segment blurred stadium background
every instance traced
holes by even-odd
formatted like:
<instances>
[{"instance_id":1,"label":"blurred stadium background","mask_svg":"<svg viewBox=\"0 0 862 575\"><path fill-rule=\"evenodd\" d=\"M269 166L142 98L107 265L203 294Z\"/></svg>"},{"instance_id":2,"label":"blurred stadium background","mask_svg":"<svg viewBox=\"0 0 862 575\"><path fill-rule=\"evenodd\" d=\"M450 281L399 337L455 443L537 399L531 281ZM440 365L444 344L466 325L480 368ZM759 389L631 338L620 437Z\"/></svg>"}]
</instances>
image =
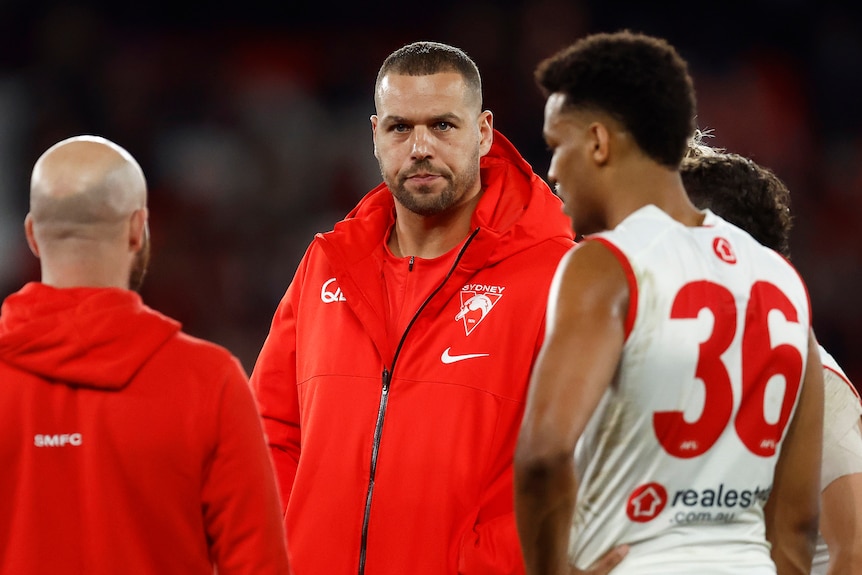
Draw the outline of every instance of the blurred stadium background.
<instances>
[{"instance_id":1,"label":"blurred stadium background","mask_svg":"<svg viewBox=\"0 0 862 575\"><path fill-rule=\"evenodd\" d=\"M550 159L541 138L542 100L531 79L536 62L586 33L627 28L667 37L689 62L699 96L699 127L714 130L712 144L749 156L774 170L791 188L796 219L792 257L810 286L817 335L859 386L862 374L862 224L862 129L858 102L862 91L862 4L791 0L650 3L618 0L440 0L434 3L356 2L343 7L324 2L130 3L0 0L0 298L38 276L38 263L25 246L21 224L27 211L29 172L39 154L61 138L84 133L103 135L126 147L141 163L149 181L153 260L143 292L146 302L183 322L187 332L225 344L251 370L275 308L314 232L329 230L379 178L372 151L369 115L373 113L372 88L377 69L387 53L413 40L439 40L460 46L477 61L485 83L485 106L495 112L495 122L543 176Z\"/></svg>"}]
</instances>

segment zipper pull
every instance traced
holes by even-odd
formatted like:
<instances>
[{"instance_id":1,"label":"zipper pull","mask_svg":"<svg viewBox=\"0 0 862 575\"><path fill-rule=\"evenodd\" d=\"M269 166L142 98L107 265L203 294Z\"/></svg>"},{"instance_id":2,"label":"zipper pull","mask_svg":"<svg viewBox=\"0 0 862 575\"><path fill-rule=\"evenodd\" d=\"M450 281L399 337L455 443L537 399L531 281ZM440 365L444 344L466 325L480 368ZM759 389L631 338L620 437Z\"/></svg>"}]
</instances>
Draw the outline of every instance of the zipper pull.
<instances>
[{"instance_id":1,"label":"zipper pull","mask_svg":"<svg viewBox=\"0 0 862 575\"><path fill-rule=\"evenodd\" d=\"M409 261L408 271L412 271L413 269L414 264L415 256L411 255Z\"/></svg>"},{"instance_id":2,"label":"zipper pull","mask_svg":"<svg viewBox=\"0 0 862 575\"><path fill-rule=\"evenodd\" d=\"M388 392L389 386L390 386L391 374L388 370L384 368L382 376L382 389L384 394Z\"/></svg>"}]
</instances>

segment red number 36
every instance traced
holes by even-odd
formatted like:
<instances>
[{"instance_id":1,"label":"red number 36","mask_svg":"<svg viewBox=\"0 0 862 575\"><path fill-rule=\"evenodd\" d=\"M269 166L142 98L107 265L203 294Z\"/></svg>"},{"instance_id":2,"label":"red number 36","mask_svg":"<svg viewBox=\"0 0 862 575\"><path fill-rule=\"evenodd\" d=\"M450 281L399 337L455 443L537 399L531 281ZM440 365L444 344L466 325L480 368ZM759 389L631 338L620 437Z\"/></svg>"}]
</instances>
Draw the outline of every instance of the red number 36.
<instances>
[{"instance_id":1,"label":"red number 36","mask_svg":"<svg viewBox=\"0 0 862 575\"><path fill-rule=\"evenodd\" d=\"M737 435L751 453L764 457L772 456L788 422L798 393L803 367L803 356L797 348L786 343L771 347L767 317L770 310L778 310L790 322L798 322L797 311L785 294L772 284L758 281L753 285L746 311L742 337L742 396L734 424ZM671 319L694 319L702 309L711 310L715 325L708 339L700 343L695 376L703 383L705 391L704 409L699 419L691 423L684 420L682 411L654 412L653 425L659 442L669 454L682 458L690 458L703 454L713 446L728 424L732 415L734 400L730 377L721 357L730 346L737 330L737 317L734 297L726 287L707 281L687 283L676 296L671 312ZM786 383L778 421L769 424L764 415L765 393L769 379L777 375L783 376Z\"/></svg>"}]
</instances>

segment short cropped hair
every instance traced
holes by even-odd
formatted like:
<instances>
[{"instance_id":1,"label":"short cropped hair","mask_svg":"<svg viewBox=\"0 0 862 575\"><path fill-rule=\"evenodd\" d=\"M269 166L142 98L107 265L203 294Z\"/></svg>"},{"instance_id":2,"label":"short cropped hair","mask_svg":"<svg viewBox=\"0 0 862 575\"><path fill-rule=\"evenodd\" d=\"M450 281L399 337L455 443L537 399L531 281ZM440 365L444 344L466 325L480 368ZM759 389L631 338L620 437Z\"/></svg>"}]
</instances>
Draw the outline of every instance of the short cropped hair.
<instances>
[{"instance_id":1,"label":"short cropped hair","mask_svg":"<svg viewBox=\"0 0 862 575\"><path fill-rule=\"evenodd\" d=\"M696 102L693 84L686 63L672 46L664 40L626 30L614 33L600 33L585 37L541 62L535 72L535 79L545 97L558 92L565 96L564 106L599 110L609 114L622 124L645 154L658 163L673 169L678 168L695 128Z\"/></svg>"},{"instance_id":2,"label":"short cropped hair","mask_svg":"<svg viewBox=\"0 0 862 575\"><path fill-rule=\"evenodd\" d=\"M732 153L717 152L704 154L702 147L683 160L680 170L682 181L691 201L699 208L707 208L723 218L746 231L762 244L777 251L786 257L790 258L790 246L789 239L792 222L789 191L785 184L770 170L745 157Z\"/></svg>"},{"instance_id":3,"label":"short cropped hair","mask_svg":"<svg viewBox=\"0 0 862 575\"><path fill-rule=\"evenodd\" d=\"M388 56L384 61L378 73L375 84L375 100L382 80L388 74L419 76L448 72L456 72L462 76L468 89L477 99L480 109L482 105L482 87L480 73L474 61L461 49L438 42L422 41L405 45Z\"/></svg>"}]
</instances>

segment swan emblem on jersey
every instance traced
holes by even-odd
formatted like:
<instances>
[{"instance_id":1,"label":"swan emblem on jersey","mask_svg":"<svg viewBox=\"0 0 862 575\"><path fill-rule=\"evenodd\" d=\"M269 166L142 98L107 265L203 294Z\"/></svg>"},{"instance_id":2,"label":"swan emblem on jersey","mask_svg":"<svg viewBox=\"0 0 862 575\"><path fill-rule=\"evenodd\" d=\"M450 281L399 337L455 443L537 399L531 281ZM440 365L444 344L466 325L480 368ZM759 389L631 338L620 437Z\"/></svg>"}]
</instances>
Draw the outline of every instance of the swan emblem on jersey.
<instances>
[{"instance_id":1,"label":"swan emblem on jersey","mask_svg":"<svg viewBox=\"0 0 862 575\"><path fill-rule=\"evenodd\" d=\"M735 253L729 241L722 237L716 237L713 241L713 249L715 253L720 259L729 264L735 264L737 260Z\"/></svg>"},{"instance_id":2,"label":"swan emblem on jersey","mask_svg":"<svg viewBox=\"0 0 862 575\"><path fill-rule=\"evenodd\" d=\"M640 523L644 523L652 520L663 510L668 501L667 490L660 484L654 482L639 486L633 491L629 497L626 508L626 513L630 520Z\"/></svg>"},{"instance_id":3,"label":"swan emblem on jersey","mask_svg":"<svg viewBox=\"0 0 862 575\"><path fill-rule=\"evenodd\" d=\"M502 292L505 288L501 286L493 286L468 284L460 291L461 306L454 319L463 322L465 331L468 336L487 316L502 296Z\"/></svg>"}]
</instances>

